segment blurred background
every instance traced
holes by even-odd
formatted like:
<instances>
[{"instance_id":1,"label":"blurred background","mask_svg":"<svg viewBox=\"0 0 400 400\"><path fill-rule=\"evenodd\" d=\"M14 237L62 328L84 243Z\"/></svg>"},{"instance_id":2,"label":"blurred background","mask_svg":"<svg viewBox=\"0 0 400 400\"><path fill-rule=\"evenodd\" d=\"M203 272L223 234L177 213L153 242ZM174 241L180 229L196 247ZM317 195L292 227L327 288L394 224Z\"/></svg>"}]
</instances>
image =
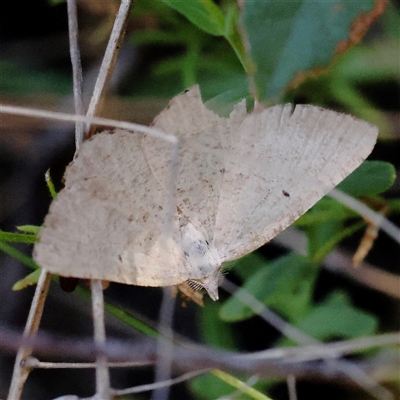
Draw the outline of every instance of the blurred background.
<instances>
[{"instance_id":1,"label":"blurred background","mask_svg":"<svg viewBox=\"0 0 400 400\"><path fill-rule=\"evenodd\" d=\"M175 94L198 82L204 99L212 105L216 97L234 88L228 97L231 103L247 95L247 79L240 62L227 41L220 37L208 35L161 1L137 1L131 18L102 116L148 124ZM370 159L390 162L400 170L400 52L399 1L392 1L387 6L384 14L373 23L362 42L335 59L322 75L316 71L288 88L270 102L288 101L315 104L353 114L379 126L381 137ZM0 4L0 103L73 112L71 71L68 43L67 11L65 2L39 0L15 2L4 0ZM0 114L0 229L14 232L19 225L41 225L51 200L43 175L49 168L57 190L62 189L62 175L74 152L74 133L70 125ZM207 298L205 308L178 300L173 331L189 339L242 351L254 351L268 348L278 341L280 334L255 315L239 321L223 321L218 318L221 305L229 296L223 292L221 303L211 303ZM352 305L355 317L370 327L364 334L389 332L400 329L399 309L400 287L397 297L382 290L375 290L362 282L362 272L350 277L322 267L313 287L312 302L319 303L339 287ZM81 52L84 75L84 97L88 102L119 3L115 1L93 1L79 0L78 7ZM92 335L91 307L87 296L64 292L54 281L47 300L41 329L73 339ZM32 271L14 258L0 252L0 324L22 331L35 287L13 292L12 285ZM23 399L50 399L70 392L86 398L94 392L94 372L86 370L36 370L28 378ZM108 301L151 327L156 326L161 295L161 290L113 284L104 292ZM308 394L325 399L368 399L367 395L359 389L340 382L319 382L305 380L298 383L299 400ZM388 272L399 279L400 247L382 233L376 240L367 260L379 271ZM188 384L175 385L172 390L171 399L217 398L224 389L205 389L203 380ZM122 388L153 381L152 368L113 371L113 386ZM145 335L119 319L107 315L107 337L136 339ZM5 398L11 377L14 356L0 350L0 398ZM274 400L287 399L286 383L262 384ZM281 247L266 245L257 256L272 260L287 253ZM400 199L400 186L398 178L392 187L382 195L382 202ZM342 248L349 252L354 251L362 237L362 230L342 242ZM400 399L398 378L388 377L387 384ZM233 268L228 277L240 285L243 281L243 276ZM389 219L400 226L399 207L394 207ZM29 256L31 249L24 244L13 246ZM125 398L149 398L149 393ZM224 8L230 1L217 2ZM340 335L329 340L344 338ZM82 283L83 292L88 288Z\"/></svg>"}]
</instances>

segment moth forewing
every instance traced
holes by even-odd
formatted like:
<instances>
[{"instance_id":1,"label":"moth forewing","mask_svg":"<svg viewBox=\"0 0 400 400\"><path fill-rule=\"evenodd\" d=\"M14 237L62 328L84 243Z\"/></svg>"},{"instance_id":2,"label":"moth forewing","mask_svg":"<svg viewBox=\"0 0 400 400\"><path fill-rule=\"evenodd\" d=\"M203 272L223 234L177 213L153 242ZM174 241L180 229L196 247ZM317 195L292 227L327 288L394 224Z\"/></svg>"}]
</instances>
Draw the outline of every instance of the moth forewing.
<instances>
[{"instance_id":1,"label":"moth forewing","mask_svg":"<svg viewBox=\"0 0 400 400\"><path fill-rule=\"evenodd\" d=\"M222 263L239 258L263 245L299 217L351 172L370 154L377 137L377 129L365 122L344 114L312 106L276 106L264 109L258 106L256 111L247 115L244 101L239 103L228 118L222 117L204 107L199 89L195 86L172 100L169 105L154 121L153 127L177 138L177 152L172 151L173 143L148 134L118 130L112 134L105 132L96 135L84 144L65 174L65 186L51 206L34 251L35 260L51 272L65 276L105 280L144 286L160 286L179 285L190 289L204 287L213 299L218 299L218 283ZM175 168L176 180L171 184L171 171Z\"/></svg>"}]
</instances>

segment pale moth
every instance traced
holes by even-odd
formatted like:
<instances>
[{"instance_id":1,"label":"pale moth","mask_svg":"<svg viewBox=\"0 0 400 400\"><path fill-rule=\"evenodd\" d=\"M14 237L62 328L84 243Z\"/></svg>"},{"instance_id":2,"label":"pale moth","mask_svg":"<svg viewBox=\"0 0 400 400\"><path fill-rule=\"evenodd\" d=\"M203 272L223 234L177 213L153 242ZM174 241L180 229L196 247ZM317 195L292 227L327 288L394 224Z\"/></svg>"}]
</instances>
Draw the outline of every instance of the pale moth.
<instances>
[{"instance_id":1,"label":"pale moth","mask_svg":"<svg viewBox=\"0 0 400 400\"><path fill-rule=\"evenodd\" d=\"M280 105L247 113L245 102L238 103L228 118L221 117L204 106L198 87L194 87L175 97L154 120L154 127L179 138L179 150L176 160L171 155L171 143L144 134L120 130L99 133L82 145L75 160L66 168L65 187L53 202L40 233L40 239L34 249L34 260L51 273L79 278L98 279L142 286L166 286L187 283L192 287L206 289L212 299L218 299L218 282L223 264L241 257L265 244L299 217L362 163L372 150L377 139L377 128L351 116L309 105ZM175 205L171 214L168 176L175 161L177 168L177 177L173 192Z\"/></svg>"}]
</instances>

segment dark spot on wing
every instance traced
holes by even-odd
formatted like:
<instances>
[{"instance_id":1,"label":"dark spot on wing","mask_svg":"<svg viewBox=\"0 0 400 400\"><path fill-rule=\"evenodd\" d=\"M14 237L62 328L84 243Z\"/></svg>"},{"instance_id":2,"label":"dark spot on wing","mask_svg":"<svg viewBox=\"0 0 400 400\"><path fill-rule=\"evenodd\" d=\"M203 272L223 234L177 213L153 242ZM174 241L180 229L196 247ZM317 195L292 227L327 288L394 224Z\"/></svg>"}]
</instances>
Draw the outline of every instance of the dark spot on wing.
<instances>
[{"instance_id":1,"label":"dark spot on wing","mask_svg":"<svg viewBox=\"0 0 400 400\"><path fill-rule=\"evenodd\" d=\"M283 190L282 189L282 194L286 197L290 197L290 195L287 191Z\"/></svg>"}]
</instances>

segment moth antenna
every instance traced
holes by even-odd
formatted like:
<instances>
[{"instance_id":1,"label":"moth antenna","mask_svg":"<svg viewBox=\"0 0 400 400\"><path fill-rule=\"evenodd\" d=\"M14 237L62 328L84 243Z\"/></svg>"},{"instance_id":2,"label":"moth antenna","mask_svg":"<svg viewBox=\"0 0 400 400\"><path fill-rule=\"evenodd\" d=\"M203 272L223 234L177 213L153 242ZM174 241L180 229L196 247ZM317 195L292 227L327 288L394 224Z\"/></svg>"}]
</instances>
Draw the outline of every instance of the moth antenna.
<instances>
[{"instance_id":1,"label":"moth antenna","mask_svg":"<svg viewBox=\"0 0 400 400\"><path fill-rule=\"evenodd\" d=\"M196 291L198 291L204 289L204 285L201 283L197 281L193 280L188 280L187 282L190 288Z\"/></svg>"}]
</instances>

